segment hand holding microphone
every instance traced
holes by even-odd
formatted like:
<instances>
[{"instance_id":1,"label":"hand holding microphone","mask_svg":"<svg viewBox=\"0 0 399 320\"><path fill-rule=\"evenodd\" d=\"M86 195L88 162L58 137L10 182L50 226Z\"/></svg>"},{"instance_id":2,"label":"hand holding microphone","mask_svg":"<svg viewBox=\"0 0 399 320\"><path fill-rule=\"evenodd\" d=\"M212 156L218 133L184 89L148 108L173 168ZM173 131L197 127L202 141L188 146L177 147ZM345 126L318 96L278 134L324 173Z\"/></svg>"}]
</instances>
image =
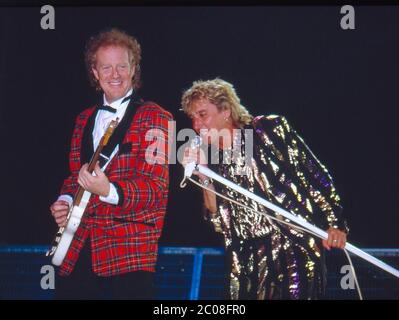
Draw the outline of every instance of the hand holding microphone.
<instances>
[{"instance_id":1,"label":"hand holding microphone","mask_svg":"<svg viewBox=\"0 0 399 320\"><path fill-rule=\"evenodd\" d=\"M182 165L185 167L189 164L193 162L197 164L200 164L204 166L207 166L207 160L204 152L200 147L202 143L202 139L200 136L196 136L190 141L190 146L185 148L183 157L182 161ZM195 169L192 173L199 176L201 180L201 178L205 179L205 176L204 176L197 171Z\"/></svg>"},{"instance_id":2,"label":"hand holding microphone","mask_svg":"<svg viewBox=\"0 0 399 320\"><path fill-rule=\"evenodd\" d=\"M202 138L200 136L196 135L195 135L191 141L190 144L190 148L194 150L198 148L202 145Z\"/></svg>"}]
</instances>

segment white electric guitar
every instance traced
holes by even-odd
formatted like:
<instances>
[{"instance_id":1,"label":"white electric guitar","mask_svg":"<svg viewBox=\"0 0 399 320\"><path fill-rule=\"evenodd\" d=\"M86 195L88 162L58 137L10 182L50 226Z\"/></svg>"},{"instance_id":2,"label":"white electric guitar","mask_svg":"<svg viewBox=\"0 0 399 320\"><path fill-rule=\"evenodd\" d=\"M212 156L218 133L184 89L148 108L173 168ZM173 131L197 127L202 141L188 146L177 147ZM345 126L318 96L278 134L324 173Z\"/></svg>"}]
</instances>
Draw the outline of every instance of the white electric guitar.
<instances>
[{"instance_id":1,"label":"white electric guitar","mask_svg":"<svg viewBox=\"0 0 399 320\"><path fill-rule=\"evenodd\" d=\"M68 213L65 227L60 227L55 237L52 248L46 253L46 256L52 256L52 263L57 266L61 265L69 249L75 233L78 228L86 208L91 196L91 193L85 190L80 186L79 187L74 198L73 204ZM88 170L91 174L94 170L95 165L99 158L102 150L107 144L110 138L118 124L118 119L111 121L105 133L101 139L97 148L89 164Z\"/></svg>"}]
</instances>

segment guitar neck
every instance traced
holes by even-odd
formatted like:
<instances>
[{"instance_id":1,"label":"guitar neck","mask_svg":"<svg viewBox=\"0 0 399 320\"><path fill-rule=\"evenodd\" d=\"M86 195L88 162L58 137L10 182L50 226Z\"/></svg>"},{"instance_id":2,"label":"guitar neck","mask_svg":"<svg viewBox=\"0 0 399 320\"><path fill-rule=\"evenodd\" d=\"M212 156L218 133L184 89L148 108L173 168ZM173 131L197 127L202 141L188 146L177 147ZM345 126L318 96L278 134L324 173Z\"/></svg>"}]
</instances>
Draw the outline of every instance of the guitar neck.
<instances>
[{"instance_id":1,"label":"guitar neck","mask_svg":"<svg viewBox=\"0 0 399 320\"><path fill-rule=\"evenodd\" d=\"M103 148L103 145L99 144L89 163L88 170L88 171L91 175L94 170L96 163L98 160L101 152ZM80 185L76 193L73 203L74 207L76 205L78 206L80 203L85 189L82 187Z\"/></svg>"},{"instance_id":2,"label":"guitar neck","mask_svg":"<svg viewBox=\"0 0 399 320\"><path fill-rule=\"evenodd\" d=\"M91 159L89 163L88 170L88 171L91 175L93 171L103 149L107 144L114 130L117 127L119 119L120 118L116 118L116 120L112 120L107 129L105 133L101 139L96 150ZM76 193L73 204L75 205L79 205L81 201L83 194L85 190L80 185Z\"/></svg>"}]
</instances>

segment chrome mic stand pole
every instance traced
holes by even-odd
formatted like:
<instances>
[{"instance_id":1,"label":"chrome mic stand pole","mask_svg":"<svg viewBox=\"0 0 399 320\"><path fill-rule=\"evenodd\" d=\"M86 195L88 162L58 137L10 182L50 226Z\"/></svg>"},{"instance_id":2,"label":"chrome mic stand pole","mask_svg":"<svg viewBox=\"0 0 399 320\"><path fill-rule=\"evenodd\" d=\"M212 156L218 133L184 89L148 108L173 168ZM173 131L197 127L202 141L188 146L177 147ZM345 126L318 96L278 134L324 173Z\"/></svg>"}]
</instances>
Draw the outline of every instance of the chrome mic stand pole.
<instances>
[{"instance_id":1,"label":"chrome mic stand pole","mask_svg":"<svg viewBox=\"0 0 399 320\"><path fill-rule=\"evenodd\" d=\"M185 166L185 177L191 177L193 171L196 170L202 174L225 185L234 190L240 193L288 219L309 230L316 234L322 238L327 239L328 235L326 231L322 230L306 221L306 220L300 217L296 216L289 212L256 195L241 187L222 177L206 167L191 162ZM345 249L393 275L399 278L399 270L396 269L347 242L345 246Z\"/></svg>"}]
</instances>

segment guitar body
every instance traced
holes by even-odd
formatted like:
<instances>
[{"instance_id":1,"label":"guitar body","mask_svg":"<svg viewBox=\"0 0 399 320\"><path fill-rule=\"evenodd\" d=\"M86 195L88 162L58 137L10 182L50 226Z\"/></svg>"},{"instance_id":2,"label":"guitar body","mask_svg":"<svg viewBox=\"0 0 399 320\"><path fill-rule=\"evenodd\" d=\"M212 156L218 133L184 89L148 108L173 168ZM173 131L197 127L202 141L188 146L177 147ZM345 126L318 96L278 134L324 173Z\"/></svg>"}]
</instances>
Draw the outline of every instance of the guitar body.
<instances>
[{"instance_id":1,"label":"guitar body","mask_svg":"<svg viewBox=\"0 0 399 320\"><path fill-rule=\"evenodd\" d=\"M52 259L52 263L57 266L60 266L62 263L70 246L74 236L80 224L81 220L90 198L91 193L87 191L84 191L82 198L79 205L72 206L68 215L69 217L67 224L65 228L61 234L59 242Z\"/></svg>"}]
</instances>

